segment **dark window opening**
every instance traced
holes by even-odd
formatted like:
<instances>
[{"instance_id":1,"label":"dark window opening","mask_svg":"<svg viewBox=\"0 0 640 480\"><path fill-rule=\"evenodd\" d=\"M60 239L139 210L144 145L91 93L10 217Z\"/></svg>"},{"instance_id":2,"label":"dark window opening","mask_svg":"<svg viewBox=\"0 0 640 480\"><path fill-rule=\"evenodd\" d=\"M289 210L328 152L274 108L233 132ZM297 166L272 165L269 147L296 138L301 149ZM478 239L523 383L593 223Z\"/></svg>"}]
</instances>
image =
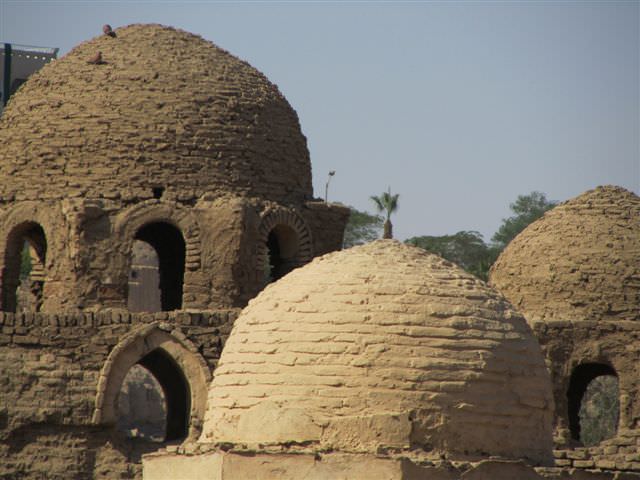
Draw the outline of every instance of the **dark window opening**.
<instances>
[{"instance_id":1,"label":"dark window opening","mask_svg":"<svg viewBox=\"0 0 640 480\"><path fill-rule=\"evenodd\" d=\"M164 192L165 188L160 186L158 186L152 188L153 197L156 199L160 199L162 196Z\"/></svg>"},{"instance_id":2,"label":"dark window opening","mask_svg":"<svg viewBox=\"0 0 640 480\"><path fill-rule=\"evenodd\" d=\"M142 227L136 234L132 252L132 270L130 274L128 306L131 311L170 311L182 308L182 300L186 249L184 240L180 231L172 225L162 222L155 222Z\"/></svg>"},{"instance_id":3,"label":"dark window opening","mask_svg":"<svg viewBox=\"0 0 640 480\"><path fill-rule=\"evenodd\" d=\"M290 227L283 225L278 225L271 230L268 236L267 242L268 260L268 265L265 266L265 279L267 283L278 280L285 275L298 266L297 258L299 241L297 233Z\"/></svg>"},{"instance_id":4,"label":"dark window opening","mask_svg":"<svg viewBox=\"0 0 640 480\"><path fill-rule=\"evenodd\" d=\"M617 372L610 366L605 364L589 363L580 365L574 369L570 381L568 392L568 405L569 427L573 439L580 441L586 446L598 445L603 440L614 437L616 434L619 417L619 392Z\"/></svg>"},{"instance_id":5,"label":"dark window opening","mask_svg":"<svg viewBox=\"0 0 640 480\"><path fill-rule=\"evenodd\" d=\"M45 265L47 246L46 236L41 226L33 222L26 222L13 229L7 239L2 277L2 300L3 310L9 312L32 311L39 312L43 301L43 295L45 276Z\"/></svg>"},{"instance_id":6,"label":"dark window opening","mask_svg":"<svg viewBox=\"0 0 640 480\"><path fill-rule=\"evenodd\" d=\"M124 381L118 397L118 428L132 438L139 438L155 442L169 442L183 439L188 435L190 410L190 391L188 383L181 370L172 358L161 349L156 349L149 353L130 369Z\"/></svg>"}]
</instances>

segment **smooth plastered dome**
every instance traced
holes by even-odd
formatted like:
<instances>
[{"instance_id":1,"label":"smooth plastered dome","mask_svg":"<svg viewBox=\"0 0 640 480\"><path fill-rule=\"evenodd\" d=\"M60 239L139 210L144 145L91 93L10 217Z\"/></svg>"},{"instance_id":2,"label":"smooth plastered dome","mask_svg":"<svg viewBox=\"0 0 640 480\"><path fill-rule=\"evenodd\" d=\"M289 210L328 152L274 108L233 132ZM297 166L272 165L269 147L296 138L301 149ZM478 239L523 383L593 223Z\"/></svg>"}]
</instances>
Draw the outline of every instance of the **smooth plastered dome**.
<instances>
[{"instance_id":1,"label":"smooth plastered dome","mask_svg":"<svg viewBox=\"0 0 640 480\"><path fill-rule=\"evenodd\" d=\"M528 227L509 244L492 268L489 282L505 295L517 309L525 315L528 321L640 320L640 197L620 187L606 186L591 190L554 208Z\"/></svg>"},{"instance_id":2,"label":"smooth plastered dome","mask_svg":"<svg viewBox=\"0 0 640 480\"><path fill-rule=\"evenodd\" d=\"M538 345L523 317L514 311L502 296L479 280L450 263L423 250L393 241L380 241L320 257L265 289L240 315L225 346L209 392L208 408L201 441L250 445L311 445L318 449L376 453L382 448L398 451L416 451L449 458L492 455L546 462L551 458L552 395L550 382Z\"/></svg>"},{"instance_id":3,"label":"smooth plastered dome","mask_svg":"<svg viewBox=\"0 0 640 480\"><path fill-rule=\"evenodd\" d=\"M195 35L161 25L134 25L114 30L117 36L102 35L79 45L64 57L51 63L30 78L11 99L0 120L0 194L4 199L71 196L142 197L152 195L152 190L171 189L181 193L229 192L280 201L298 201L311 195L311 174L308 150L296 114L276 86L249 64ZM91 63L101 53L101 61Z\"/></svg>"}]
</instances>

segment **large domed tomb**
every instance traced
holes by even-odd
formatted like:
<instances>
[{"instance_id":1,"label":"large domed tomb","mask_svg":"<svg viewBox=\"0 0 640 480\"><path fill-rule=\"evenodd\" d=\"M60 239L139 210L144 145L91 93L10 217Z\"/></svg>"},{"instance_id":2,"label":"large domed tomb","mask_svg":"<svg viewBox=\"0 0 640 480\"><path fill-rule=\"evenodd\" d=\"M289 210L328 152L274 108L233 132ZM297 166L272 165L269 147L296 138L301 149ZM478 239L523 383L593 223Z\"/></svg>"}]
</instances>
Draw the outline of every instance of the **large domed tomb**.
<instances>
[{"instance_id":1,"label":"large domed tomb","mask_svg":"<svg viewBox=\"0 0 640 480\"><path fill-rule=\"evenodd\" d=\"M196 35L160 25L131 25L82 43L29 78L10 101L0 120L0 252L4 261L2 308L6 311L36 310L45 312L112 309L157 310L241 307L267 283L315 256L340 247L348 210L312 199L310 155L295 112L275 85L249 64ZM158 265L160 294L144 294L154 302L130 300L131 292L146 292L137 268L135 242L146 242L156 253L149 266ZM34 251L32 262L39 270L37 298L27 308L19 298L18 257L25 241Z\"/></svg>"},{"instance_id":2,"label":"large domed tomb","mask_svg":"<svg viewBox=\"0 0 640 480\"><path fill-rule=\"evenodd\" d=\"M638 365L640 354L633 347L640 339L640 197L620 187L604 186L586 192L557 206L524 230L508 245L491 269L490 282L526 317L541 344L552 374L556 409L555 417L556 441L560 446L580 446L583 440L582 435L581 405L591 381L615 377L618 391L612 393L620 409L616 412L617 434L640 437L640 404L633 399L638 399Z\"/></svg>"}]
</instances>

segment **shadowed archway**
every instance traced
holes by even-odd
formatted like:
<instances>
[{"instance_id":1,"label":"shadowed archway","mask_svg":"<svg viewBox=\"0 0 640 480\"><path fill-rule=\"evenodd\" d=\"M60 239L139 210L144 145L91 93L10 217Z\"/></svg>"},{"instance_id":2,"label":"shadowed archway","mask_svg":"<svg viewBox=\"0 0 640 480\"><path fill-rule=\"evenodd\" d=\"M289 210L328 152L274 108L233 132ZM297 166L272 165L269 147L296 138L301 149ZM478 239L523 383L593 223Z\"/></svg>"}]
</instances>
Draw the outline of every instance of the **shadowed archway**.
<instances>
[{"instance_id":1,"label":"shadowed archway","mask_svg":"<svg viewBox=\"0 0 640 480\"><path fill-rule=\"evenodd\" d=\"M143 226L136 232L134 246L131 259L132 269L131 277L140 276L131 279L129 286L129 297L128 301L129 309L133 311L152 311L157 310L157 301L145 301L145 299L160 297L160 310L167 311L180 309L182 305L186 249L184 237L178 228L168 222L152 222ZM136 269L141 269L140 264L145 262L144 258L138 258L135 252L152 250L154 258L143 272L136 272ZM145 248L134 248L142 244L148 246ZM155 269L156 274L151 270Z\"/></svg>"}]
</instances>

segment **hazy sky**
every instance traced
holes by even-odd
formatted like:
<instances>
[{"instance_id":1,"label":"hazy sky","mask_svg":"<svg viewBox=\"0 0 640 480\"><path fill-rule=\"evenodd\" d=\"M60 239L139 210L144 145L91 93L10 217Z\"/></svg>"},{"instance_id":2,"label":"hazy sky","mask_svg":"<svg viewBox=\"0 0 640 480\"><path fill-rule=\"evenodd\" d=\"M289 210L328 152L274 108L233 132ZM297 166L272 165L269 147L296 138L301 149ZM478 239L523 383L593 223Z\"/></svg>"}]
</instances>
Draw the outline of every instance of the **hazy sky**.
<instances>
[{"instance_id":1,"label":"hazy sky","mask_svg":"<svg viewBox=\"0 0 640 480\"><path fill-rule=\"evenodd\" d=\"M640 1L467 1L463 2L283 1L278 2L56 1L0 0L0 41L60 48L63 55L78 43L101 33L104 22L116 27L132 23L163 23L199 34L254 65L276 83L298 113L311 152L316 196L323 196L328 170L338 171L330 186L329 199L373 211L369 196L387 189L400 193L400 208L394 223L397 238L454 233L459 230L478 230L490 239L516 196L535 190L545 192L550 199L565 200L600 184L617 184L640 193Z\"/></svg>"}]
</instances>

